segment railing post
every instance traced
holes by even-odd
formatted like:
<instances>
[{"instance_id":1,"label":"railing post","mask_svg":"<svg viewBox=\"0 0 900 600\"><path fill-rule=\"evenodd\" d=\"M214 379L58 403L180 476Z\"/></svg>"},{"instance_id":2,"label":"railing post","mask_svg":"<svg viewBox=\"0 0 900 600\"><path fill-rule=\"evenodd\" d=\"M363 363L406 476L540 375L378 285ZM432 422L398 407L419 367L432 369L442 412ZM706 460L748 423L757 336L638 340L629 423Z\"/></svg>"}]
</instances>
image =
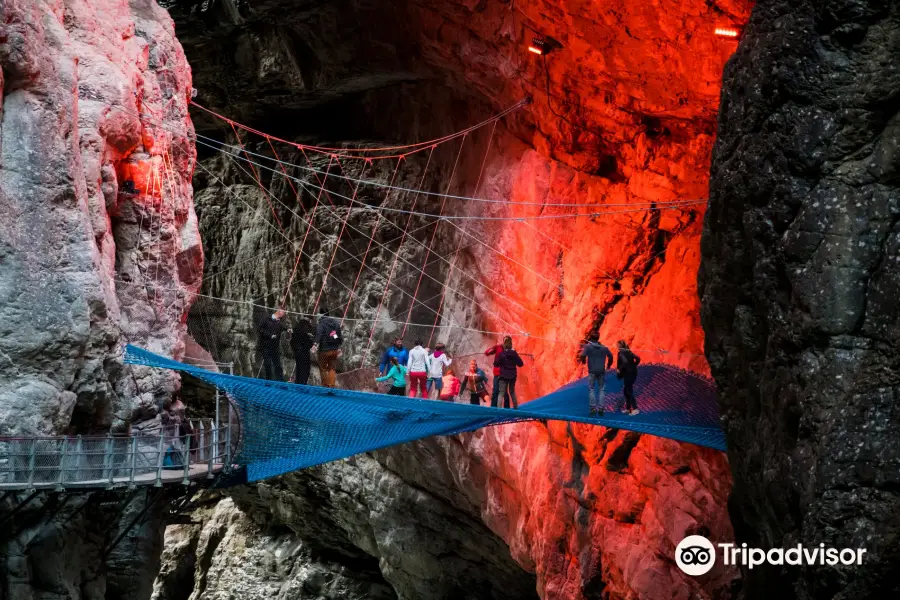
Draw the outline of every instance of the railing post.
<instances>
[{"instance_id":1,"label":"railing post","mask_svg":"<svg viewBox=\"0 0 900 600\"><path fill-rule=\"evenodd\" d=\"M135 485L136 457L138 444L137 443L138 439L137 436L132 435L131 444L131 459L129 487L134 489Z\"/></svg>"},{"instance_id":2,"label":"railing post","mask_svg":"<svg viewBox=\"0 0 900 600\"><path fill-rule=\"evenodd\" d=\"M161 427L160 430L160 437L158 445L158 454L155 487L162 487L161 474L163 465L164 457L165 428Z\"/></svg>"},{"instance_id":3,"label":"railing post","mask_svg":"<svg viewBox=\"0 0 900 600\"><path fill-rule=\"evenodd\" d=\"M37 438L31 440L31 446L29 458L28 481L28 488L30 491L33 487L35 472L36 449L37 445Z\"/></svg>"},{"instance_id":4,"label":"railing post","mask_svg":"<svg viewBox=\"0 0 900 600\"><path fill-rule=\"evenodd\" d=\"M190 443L191 435L185 435L184 449L183 456L184 469L182 485L189 485L190 481L190 464L191 466L190 457Z\"/></svg>"},{"instance_id":5,"label":"railing post","mask_svg":"<svg viewBox=\"0 0 900 600\"><path fill-rule=\"evenodd\" d=\"M207 442L209 446L209 449L207 453L208 465L208 471L207 478L212 480L213 476L214 464L216 452L214 447L212 446L212 442L215 437L215 431L214 427L207 437Z\"/></svg>"},{"instance_id":6,"label":"railing post","mask_svg":"<svg viewBox=\"0 0 900 600\"><path fill-rule=\"evenodd\" d=\"M229 403L228 414L228 421L225 432L225 449L223 465L223 469L226 473L230 473L231 467L231 418L230 420L231 412L231 408Z\"/></svg>"},{"instance_id":7,"label":"railing post","mask_svg":"<svg viewBox=\"0 0 900 600\"><path fill-rule=\"evenodd\" d=\"M112 433L107 433L104 450L103 469L103 474L101 479L107 479L111 483L112 444Z\"/></svg>"},{"instance_id":8,"label":"railing post","mask_svg":"<svg viewBox=\"0 0 900 600\"><path fill-rule=\"evenodd\" d=\"M205 440L204 429L204 423L202 419L199 422L199 444L197 450L198 458L198 462L203 462L205 458L204 455L204 444Z\"/></svg>"},{"instance_id":9,"label":"railing post","mask_svg":"<svg viewBox=\"0 0 900 600\"><path fill-rule=\"evenodd\" d=\"M62 448L60 453L59 474L57 481L57 491L62 491L65 480L68 437L64 437L62 440Z\"/></svg>"},{"instance_id":10,"label":"railing post","mask_svg":"<svg viewBox=\"0 0 900 600\"><path fill-rule=\"evenodd\" d=\"M83 439L81 434L78 434L76 439L75 458L76 463L74 480L77 481L81 479L81 469L83 462Z\"/></svg>"},{"instance_id":11,"label":"railing post","mask_svg":"<svg viewBox=\"0 0 900 600\"><path fill-rule=\"evenodd\" d=\"M214 449L213 454L214 456L219 453L219 433L221 424L220 423L220 392L218 386L215 389L215 422L212 434L212 445Z\"/></svg>"}]
</instances>

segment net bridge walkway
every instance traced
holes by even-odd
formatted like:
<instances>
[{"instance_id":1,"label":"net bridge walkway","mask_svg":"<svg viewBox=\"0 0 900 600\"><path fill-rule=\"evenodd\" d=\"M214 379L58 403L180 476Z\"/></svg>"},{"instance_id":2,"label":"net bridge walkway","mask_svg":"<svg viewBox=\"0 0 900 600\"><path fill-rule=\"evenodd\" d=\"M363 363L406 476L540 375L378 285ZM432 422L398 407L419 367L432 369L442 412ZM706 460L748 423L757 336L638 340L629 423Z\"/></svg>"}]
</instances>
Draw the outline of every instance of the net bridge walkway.
<instances>
[{"instance_id":1,"label":"net bridge walkway","mask_svg":"<svg viewBox=\"0 0 900 600\"><path fill-rule=\"evenodd\" d=\"M605 415L598 417L589 416L587 378L580 379L540 398L521 404L518 410L277 382L219 373L190 365L129 345L126 349L125 363L174 370L189 374L225 392L240 413L241 441L234 458L235 464L244 466L242 480L256 481L343 458L436 435L451 435L500 424L534 420L557 420L589 424L638 432L725 451L725 438L720 426L715 386L708 378L673 366L657 364L642 365L634 389L641 412L633 417L616 411L624 404L622 385L613 372L607 373Z\"/></svg>"}]
</instances>

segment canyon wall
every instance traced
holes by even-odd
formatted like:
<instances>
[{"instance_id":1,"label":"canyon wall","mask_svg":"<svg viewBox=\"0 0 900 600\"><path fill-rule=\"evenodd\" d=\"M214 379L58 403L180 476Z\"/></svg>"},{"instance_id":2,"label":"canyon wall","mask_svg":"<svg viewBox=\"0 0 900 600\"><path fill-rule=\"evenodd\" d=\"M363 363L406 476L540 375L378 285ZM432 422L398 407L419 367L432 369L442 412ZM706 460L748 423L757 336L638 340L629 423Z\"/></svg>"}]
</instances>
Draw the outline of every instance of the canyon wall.
<instances>
[{"instance_id":1,"label":"canyon wall","mask_svg":"<svg viewBox=\"0 0 900 600\"><path fill-rule=\"evenodd\" d=\"M159 414L168 408L180 380L172 374L122 366L124 342L134 342L177 357L182 349L186 312L201 283L202 251L192 200L191 173L194 145L158 127L157 118L191 131L187 108L191 87L190 71L168 15L151 0L7 0L0 5L0 63L2 67L2 118L0 125L0 436L125 432L138 421L147 432L160 426ZM120 533L114 515L129 516L142 509L146 499L139 495L120 513L121 498L41 494L13 522L3 525L3 596L17 600L45 598L51 593L73 598L147 597L162 539L157 510L150 510L148 523L106 557L101 550ZM16 497L3 496L3 514L16 505Z\"/></svg>"},{"instance_id":2,"label":"canyon wall","mask_svg":"<svg viewBox=\"0 0 900 600\"><path fill-rule=\"evenodd\" d=\"M742 21L747 5L669 4L657 10L622 4L596 15L588 6L567 13L549 2L517 7L500 3L392 5L391 10L350 2L326 3L291 12L292 2L222 3L173 12L198 80L198 102L281 137L333 146L429 139L475 123L529 95L533 102L496 125L438 149L423 178L427 155L410 156L396 174L400 185L500 200L495 204L454 201L444 208L448 214L519 218L572 211L554 204L578 203L608 215L561 220L444 222L413 216L405 244L399 245L406 217L385 212L363 268L359 265L378 217L375 208L355 210L342 234L341 209L354 194L368 205L440 213L441 201L332 181L320 207L287 301L287 310L305 314L315 306L328 263L336 257L321 301L347 312L344 369L373 364L377 354L366 350L375 314L381 319L371 347L379 349L407 326L406 339L429 338L439 310L440 338L460 357L483 351L496 337L475 331L509 332L529 358L520 380L525 399L552 390L582 373L575 359L580 339L595 329L608 344L624 337L645 358L706 372L696 286L703 205L650 213L648 204L705 197L721 69L734 44L711 36L716 20ZM448 580L467 581L466 593L492 598L521 597L527 587L545 598L730 596L739 585L738 573L723 568L694 581L673 566L673 547L688 532L728 541L732 535L725 508L731 479L722 454L625 432L554 423L508 426L386 450L237 490L200 525L173 527L155 598L176 599L188 585L197 599L228 593L237 585L228 569L246 569L245 580L258 581L267 568L280 595L307 584L324 598L345 592L360 598L366 585L405 598L459 596ZM281 177L260 169L262 186L231 157L202 148L195 193L209 263L204 299L191 312L192 332L221 360L235 361L246 375L260 372L252 324L280 302L317 196L305 155L275 143L290 174L314 186L297 194ZM559 39L564 47L542 60L524 52L525 23ZM231 128L198 110L194 123L207 135L236 142ZM367 176L390 182L396 162L378 160ZM242 133L249 150L271 156L267 141ZM316 583L324 564L338 574L330 592ZM432 254L414 307L411 296L430 245ZM241 564L233 555L243 545L254 546L254 561ZM326 171L330 157L312 155L311 165ZM397 249L402 253L391 286L386 283ZM360 569L361 579L347 580L348 564ZM345 160L342 168L355 175L363 166Z\"/></svg>"},{"instance_id":3,"label":"canyon wall","mask_svg":"<svg viewBox=\"0 0 900 600\"><path fill-rule=\"evenodd\" d=\"M730 511L738 540L761 548L804 545L867 549L863 567L763 568L746 573L747 597L790 596L798 598L895 597L898 593L898 443L897 401L900 379L897 347L900 220L896 102L900 88L896 57L900 44L900 7L895 3L858 1L814 2L758 1L740 49L726 68L718 137L714 155L700 279L707 356L718 385L735 484Z\"/></svg>"}]
</instances>

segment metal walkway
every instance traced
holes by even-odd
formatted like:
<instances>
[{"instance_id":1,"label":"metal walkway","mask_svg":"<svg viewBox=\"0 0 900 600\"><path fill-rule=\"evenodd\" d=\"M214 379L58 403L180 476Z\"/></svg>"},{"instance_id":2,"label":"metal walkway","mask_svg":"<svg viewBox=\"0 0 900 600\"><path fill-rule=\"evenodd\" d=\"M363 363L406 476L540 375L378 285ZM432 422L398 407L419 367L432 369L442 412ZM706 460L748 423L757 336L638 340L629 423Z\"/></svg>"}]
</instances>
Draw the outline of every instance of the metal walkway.
<instances>
[{"instance_id":1,"label":"metal walkway","mask_svg":"<svg viewBox=\"0 0 900 600\"><path fill-rule=\"evenodd\" d=\"M217 425L213 420L189 421L193 434L178 435L178 428L163 428L158 433L117 436L0 437L0 491L51 489L55 491L97 488L107 489L176 484L189 485L193 482L214 479L218 473L229 469L234 452L231 424Z\"/></svg>"}]
</instances>

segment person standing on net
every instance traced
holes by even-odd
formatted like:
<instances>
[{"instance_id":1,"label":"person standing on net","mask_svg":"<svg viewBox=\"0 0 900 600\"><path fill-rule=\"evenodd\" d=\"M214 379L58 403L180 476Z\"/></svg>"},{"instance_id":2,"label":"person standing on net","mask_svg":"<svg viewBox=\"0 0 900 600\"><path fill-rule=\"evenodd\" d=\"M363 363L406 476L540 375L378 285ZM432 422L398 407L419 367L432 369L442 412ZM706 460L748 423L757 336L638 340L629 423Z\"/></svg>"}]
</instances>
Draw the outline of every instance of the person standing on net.
<instances>
[{"instance_id":1,"label":"person standing on net","mask_svg":"<svg viewBox=\"0 0 900 600\"><path fill-rule=\"evenodd\" d=\"M436 389L436 399L440 398L443 385L444 369L450 367L452 360L445 351L445 345L442 343L437 343L433 353L429 357L427 386L428 396L430 399L432 386Z\"/></svg>"},{"instance_id":2,"label":"person standing on net","mask_svg":"<svg viewBox=\"0 0 900 600\"><path fill-rule=\"evenodd\" d=\"M318 353L318 363L323 387L335 388L336 383L336 364L341 351L340 349L343 341L340 322L331 316L326 308L322 308L319 313L320 317L312 350Z\"/></svg>"},{"instance_id":3,"label":"person standing on net","mask_svg":"<svg viewBox=\"0 0 900 600\"><path fill-rule=\"evenodd\" d=\"M583 346L580 356L580 362L587 363L589 392L589 408L591 416L597 415L602 416L605 399L605 373L613 364L613 355L607 347L599 342L599 333L591 333L588 343Z\"/></svg>"},{"instance_id":4,"label":"person standing on net","mask_svg":"<svg viewBox=\"0 0 900 600\"><path fill-rule=\"evenodd\" d=\"M518 409L518 403L515 386L517 377L517 368L523 367L524 363L518 354L513 348L511 336L505 336L503 343L503 350L495 357L494 366L499 368L499 391L498 396L503 395L506 399L507 392L512 402L512 409ZM509 406L504 402L504 408Z\"/></svg>"},{"instance_id":5,"label":"person standing on net","mask_svg":"<svg viewBox=\"0 0 900 600\"><path fill-rule=\"evenodd\" d=\"M640 412L637 407L633 389L638 373L638 366L640 363L640 358L631 351L624 340L618 341L617 373L617 377L623 381L623 394L625 398L625 406L621 412L631 415L636 415Z\"/></svg>"},{"instance_id":6,"label":"person standing on net","mask_svg":"<svg viewBox=\"0 0 900 600\"><path fill-rule=\"evenodd\" d=\"M493 383L491 397L491 407L498 407L499 385L500 381L499 376L499 367L495 366L493 368ZM503 344L499 343L488 348L485 352L485 356L499 355L499 353L503 351ZM508 392L504 396L504 406L509 406L510 402Z\"/></svg>"},{"instance_id":7,"label":"person standing on net","mask_svg":"<svg viewBox=\"0 0 900 600\"><path fill-rule=\"evenodd\" d=\"M291 330L290 345L294 353L295 365L294 383L307 385L311 368L311 351L314 344L311 325L307 319L301 319Z\"/></svg>"},{"instance_id":8,"label":"person standing on net","mask_svg":"<svg viewBox=\"0 0 900 600\"><path fill-rule=\"evenodd\" d=\"M410 381L410 387L409 396L427 398L426 385L429 367L428 353L426 349L422 347L421 341L416 340L413 347L410 351L407 365Z\"/></svg>"},{"instance_id":9,"label":"person standing on net","mask_svg":"<svg viewBox=\"0 0 900 600\"><path fill-rule=\"evenodd\" d=\"M381 375L384 375L389 369L391 365L390 358L394 357L398 359L398 363L402 366L407 366L408 362L408 350L404 347L402 338L397 338L392 346L388 347L383 354L379 366L379 371Z\"/></svg>"},{"instance_id":10,"label":"person standing on net","mask_svg":"<svg viewBox=\"0 0 900 600\"><path fill-rule=\"evenodd\" d=\"M282 320L285 314L284 310L278 309L269 317L260 322L257 328L259 339L259 347L262 355L265 379L284 382L284 378L280 354L280 348L281 336L287 329Z\"/></svg>"},{"instance_id":11,"label":"person standing on net","mask_svg":"<svg viewBox=\"0 0 900 600\"><path fill-rule=\"evenodd\" d=\"M405 396L406 392L406 380L407 368L401 364L396 356L389 357L390 368L386 374L375 379L376 382L390 381L391 385L388 395Z\"/></svg>"},{"instance_id":12,"label":"person standing on net","mask_svg":"<svg viewBox=\"0 0 900 600\"><path fill-rule=\"evenodd\" d=\"M484 371L478 367L476 361L472 360L469 366L469 370L464 374L459 394L462 395L468 388L469 392L470 404L475 405L480 405L482 398L487 396L487 377Z\"/></svg>"}]
</instances>

